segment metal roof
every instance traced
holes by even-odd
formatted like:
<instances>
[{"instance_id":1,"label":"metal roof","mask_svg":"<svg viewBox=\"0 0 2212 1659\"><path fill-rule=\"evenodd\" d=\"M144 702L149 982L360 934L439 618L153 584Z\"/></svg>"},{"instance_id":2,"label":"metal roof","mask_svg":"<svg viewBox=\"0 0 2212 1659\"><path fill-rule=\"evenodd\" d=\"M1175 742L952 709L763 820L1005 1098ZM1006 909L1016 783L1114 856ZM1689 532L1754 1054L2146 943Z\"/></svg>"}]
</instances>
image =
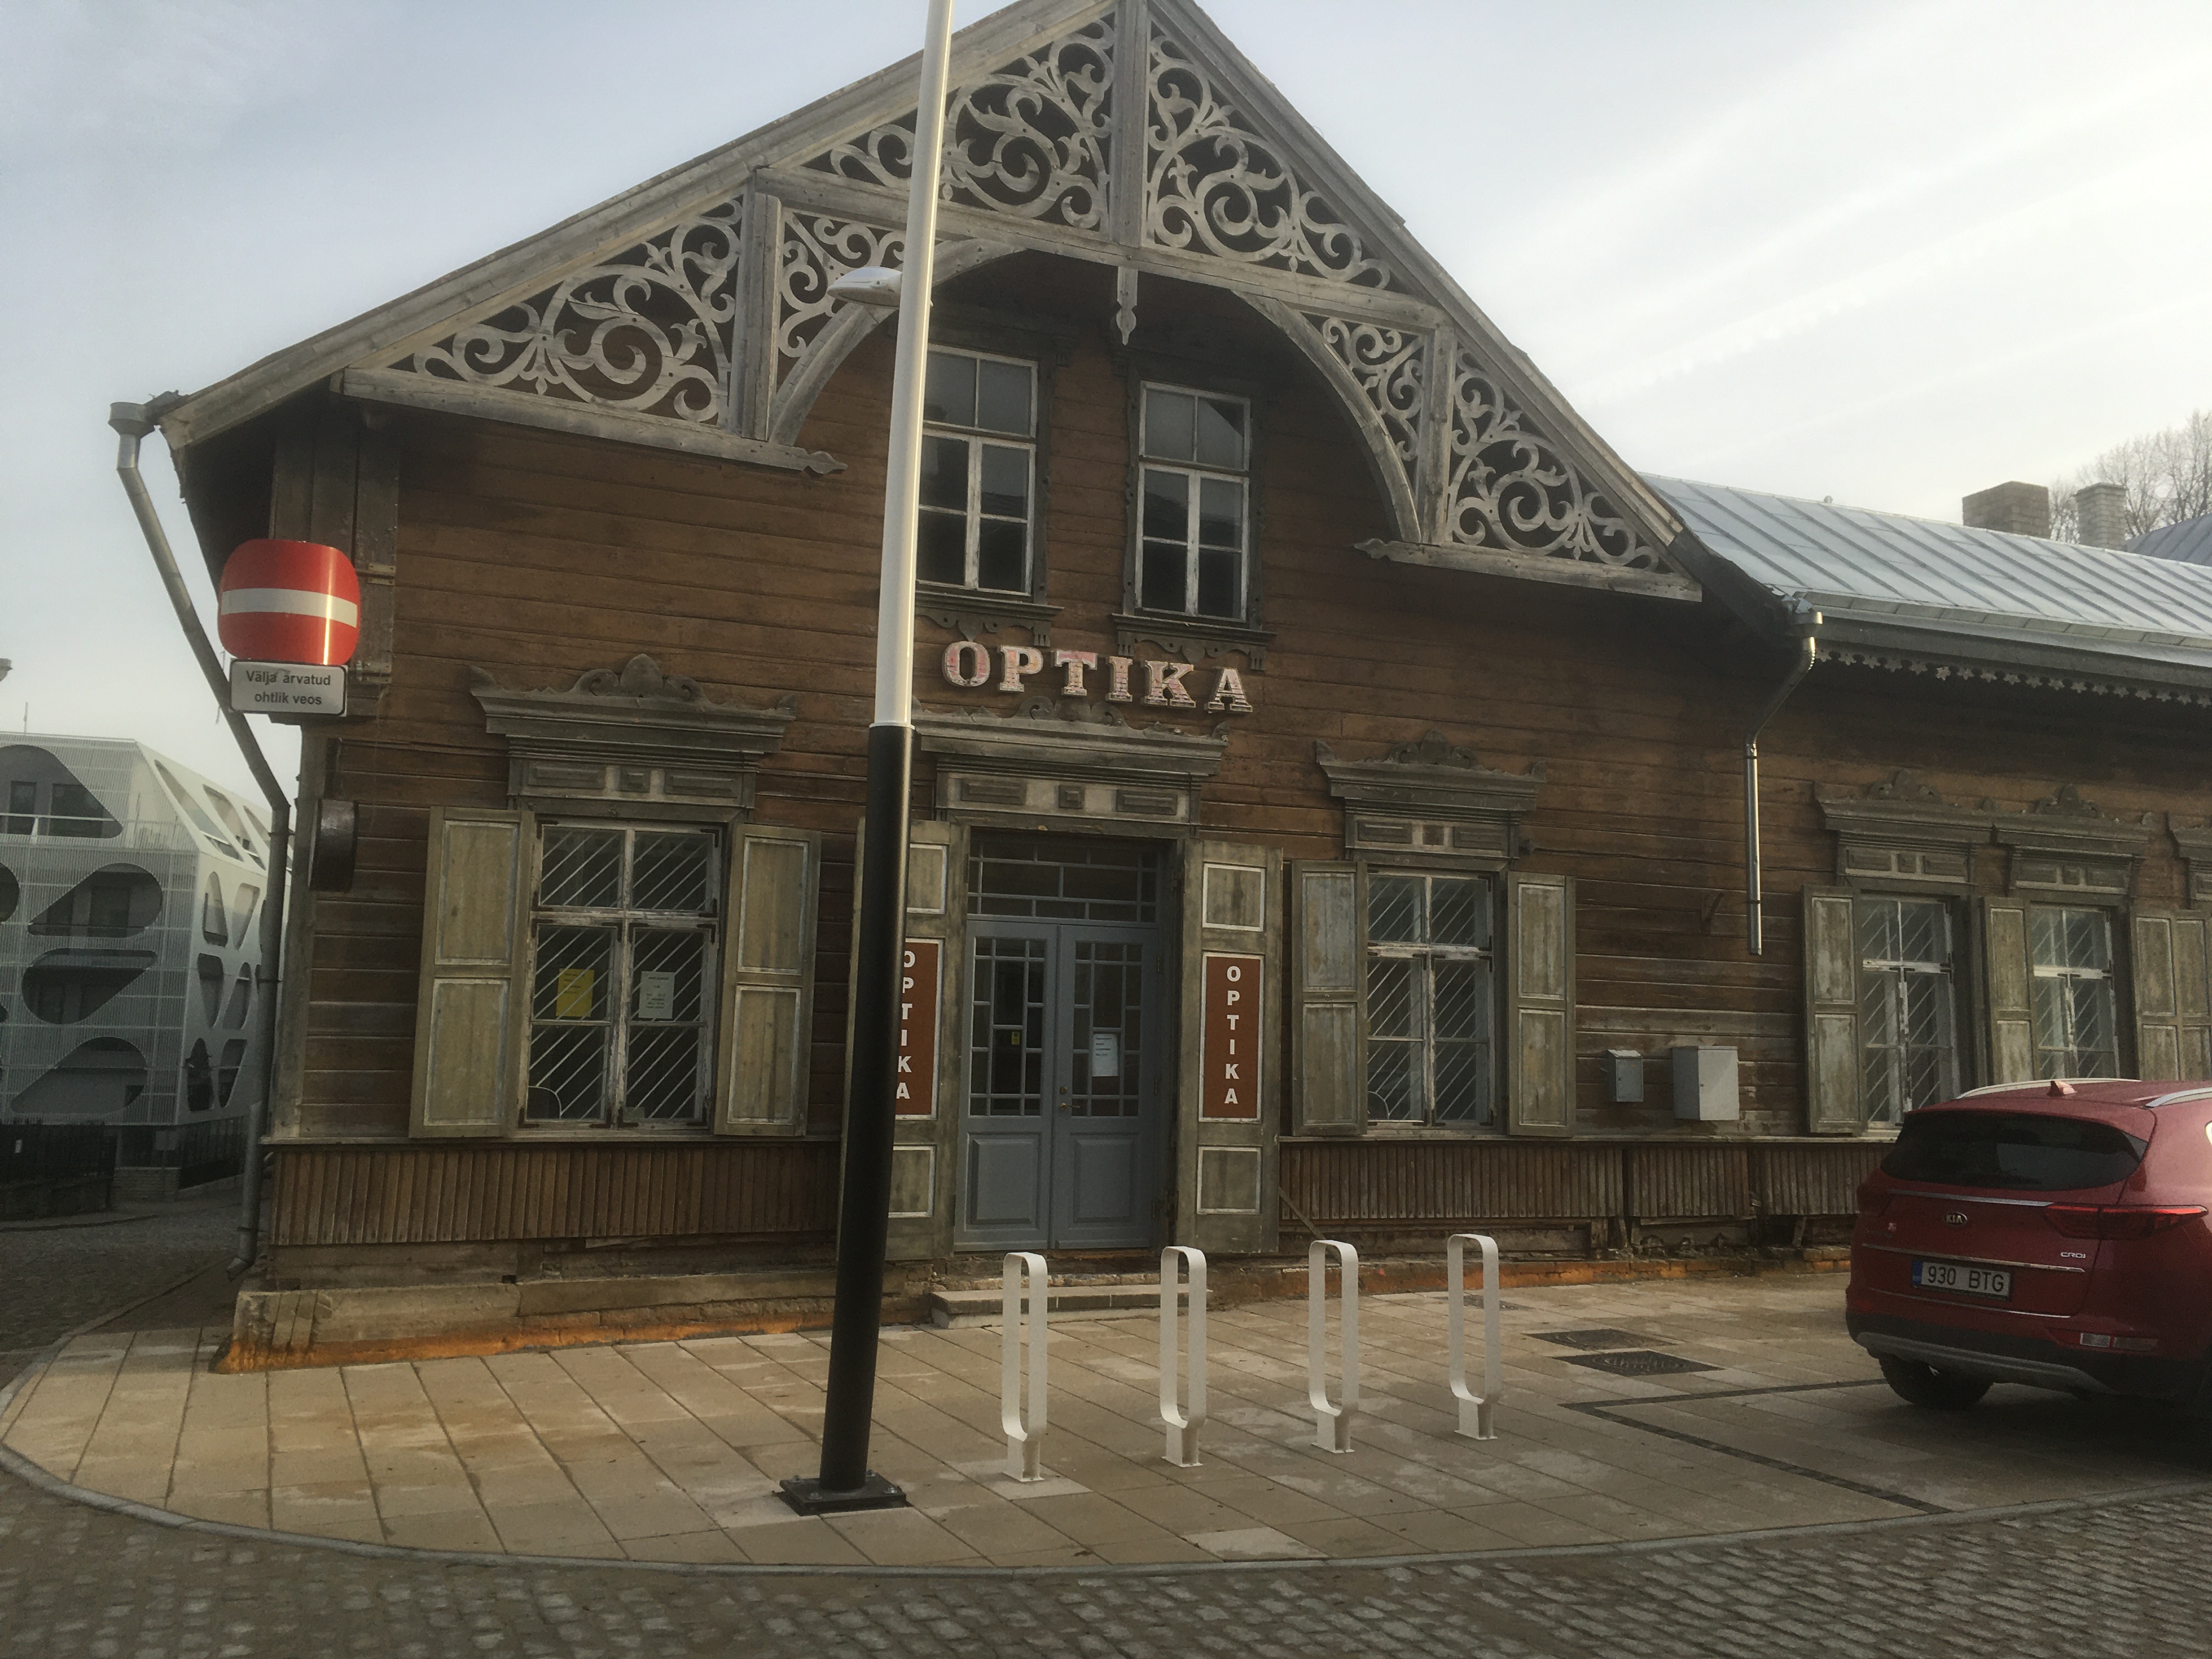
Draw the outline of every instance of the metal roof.
<instances>
[{"instance_id":1,"label":"metal roof","mask_svg":"<svg viewBox=\"0 0 2212 1659\"><path fill-rule=\"evenodd\" d=\"M2154 529L2128 543L2128 551L2139 556L2179 562L2202 566L2212 566L2212 514Z\"/></svg>"},{"instance_id":2,"label":"metal roof","mask_svg":"<svg viewBox=\"0 0 2212 1659\"><path fill-rule=\"evenodd\" d=\"M2157 662L2197 670L2212 669L2212 568L1761 492L1647 476L1646 482L1673 504L1706 548L1778 598L1805 602L1834 622L1867 623L1905 633L1932 635L1967 648L2037 647L2115 659L2107 672L2124 673L2126 663Z\"/></svg>"}]
</instances>

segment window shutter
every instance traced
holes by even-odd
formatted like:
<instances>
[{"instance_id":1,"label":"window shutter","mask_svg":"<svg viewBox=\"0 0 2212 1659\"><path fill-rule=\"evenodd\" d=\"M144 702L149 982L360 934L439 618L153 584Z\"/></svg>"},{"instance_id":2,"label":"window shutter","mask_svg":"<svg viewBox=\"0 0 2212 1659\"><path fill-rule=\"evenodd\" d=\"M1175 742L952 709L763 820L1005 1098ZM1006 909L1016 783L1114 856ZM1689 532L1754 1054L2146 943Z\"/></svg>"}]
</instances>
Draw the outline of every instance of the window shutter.
<instances>
[{"instance_id":1,"label":"window shutter","mask_svg":"<svg viewBox=\"0 0 2212 1659\"><path fill-rule=\"evenodd\" d=\"M1508 1127L1517 1134L1564 1136L1572 1133L1576 1109L1574 990L1574 884L1571 876L1515 874L1506 877L1507 909L1505 1031Z\"/></svg>"},{"instance_id":2,"label":"window shutter","mask_svg":"<svg viewBox=\"0 0 2212 1659\"><path fill-rule=\"evenodd\" d=\"M715 1131L728 1135L797 1135L805 1131L811 1066L812 1003L821 838L813 831L744 824L732 834L727 878Z\"/></svg>"},{"instance_id":3,"label":"window shutter","mask_svg":"<svg viewBox=\"0 0 2212 1659\"><path fill-rule=\"evenodd\" d=\"M1807 1126L1811 1134L1856 1133L1865 1127L1865 1103L1862 1082L1858 951L1852 895L1849 890L1807 886L1803 893L1803 921Z\"/></svg>"},{"instance_id":4,"label":"window shutter","mask_svg":"<svg viewBox=\"0 0 2212 1659\"><path fill-rule=\"evenodd\" d=\"M1292 865L1293 904L1291 958L1293 1010L1291 1100L1295 1134L1356 1133L1365 1126L1365 1087L1362 1053L1364 963L1358 918L1356 865L1305 860Z\"/></svg>"},{"instance_id":5,"label":"window shutter","mask_svg":"<svg viewBox=\"0 0 2212 1659\"><path fill-rule=\"evenodd\" d=\"M1984 984L1987 1012L1990 1070L1988 1081L1994 1085L2035 1080L2033 1036L2033 982L2027 903L2018 900L1983 899L1981 904Z\"/></svg>"},{"instance_id":6,"label":"window shutter","mask_svg":"<svg viewBox=\"0 0 2212 1659\"><path fill-rule=\"evenodd\" d=\"M2212 1079L2212 976L2208 976L2206 917L2199 912L2136 909L2131 916L2132 973L2136 1026L2136 1075L2146 1079Z\"/></svg>"},{"instance_id":7,"label":"window shutter","mask_svg":"<svg viewBox=\"0 0 2212 1659\"><path fill-rule=\"evenodd\" d=\"M527 1012L527 914L535 843L533 816L526 811L438 807L430 815L410 1133L422 1137L500 1135L514 1128L521 1103L521 1041Z\"/></svg>"},{"instance_id":8,"label":"window shutter","mask_svg":"<svg viewBox=\"0 0 2212 1659\"><path fill-rule=\"evenodd\" d=\"M1283 860L1279 849L1229 842L1194 840L1183 848L1180 991L1182 1008L1175 1145L1176 1224L1173 1242L1213 1252L1242 1254L1271 1251L1276 1245L1279 1200L1276 1153L1283 1091L1274 1074L1280 1054ZM1215 1012L1224 1016L1232 989L1240 1017L1236 1058L1226 1054L1226 1030L1217 1030L1214 1050L1207 1044L1207 995L1210 983L1224 1005ZM1249 1041L1254 1010L1259 1012L1257 1049ZM1233 1064L1236 1083L1225 1080Z\"/></svg>"}]
</instances>

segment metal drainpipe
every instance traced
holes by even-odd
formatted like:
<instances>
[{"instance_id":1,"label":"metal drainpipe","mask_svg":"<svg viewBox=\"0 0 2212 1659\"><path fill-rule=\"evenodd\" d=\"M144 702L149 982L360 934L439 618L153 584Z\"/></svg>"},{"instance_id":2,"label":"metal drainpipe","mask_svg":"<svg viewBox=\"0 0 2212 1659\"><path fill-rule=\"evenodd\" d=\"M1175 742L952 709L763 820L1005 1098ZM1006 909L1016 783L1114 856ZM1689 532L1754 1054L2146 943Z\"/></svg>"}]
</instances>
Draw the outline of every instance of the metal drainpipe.
<instances>
[{"instance_id":1,"label":"metal drainpipe","mask_svg":"<svg viewBox=\"0 0 2212 1659\"><path fill-rule=\"evenodd\" d=\"M1759 736L1819 660L1817 632L1823 618L1819 611L1801 612L1800 659L1757 714L1745 738L1743 747L1746 854L1747 936L1748 953L1754 957L1763 954L1763 884L1759 797Z\"/></svg>"},{"instance_id":2,"label":"metal drainpipe","mask_svg":"<svg viewBox=\"0 0 2212 1659\"><path fill-rule=\"evenodd\" d=\"M249 1097L236 1251L228 1268L233 1278L249 1269L258 1254L262 1149L274 1079L283 914L286 907L291 834L291 805L244 716L230 708L228 680L199 620L137 464L141 441L177 398L167 393L146 404L112 404L109 424L120 436L117 469L183 631L235 741L270 806L269 892L262 911L261 1018L262 1065L258 1091Z\"/></svg>"}]
</instances>

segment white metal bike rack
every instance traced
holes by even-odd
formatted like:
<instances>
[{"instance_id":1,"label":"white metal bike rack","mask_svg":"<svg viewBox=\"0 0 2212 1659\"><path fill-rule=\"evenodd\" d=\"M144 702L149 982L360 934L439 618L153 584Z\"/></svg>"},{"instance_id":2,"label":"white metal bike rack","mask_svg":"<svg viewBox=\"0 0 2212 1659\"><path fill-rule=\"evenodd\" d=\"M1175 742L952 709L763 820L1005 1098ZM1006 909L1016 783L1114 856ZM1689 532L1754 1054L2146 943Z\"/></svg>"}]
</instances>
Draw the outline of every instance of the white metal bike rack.
<instances>
[{"instance_id":1,"label":"white metal bike rack","mask_svg":"<svg viewBox=\"0 0 2212 1659\"><path fill-rule=\"evenodd\" d=\"M1449 1369L1450 1389L1458 1403L1458 1435L1485 1440L1496 1437L1493 1419L1494 1407L1502 1395L1498 1247L1492 1237L1477 1234L1455 1234L1448 1238ZM1471 1242L1479 1247L1481 1255L1485 1352L1483 1392L1476 1395L1468 1386L1465 1347L1464 1248Z\"/></svg>"},{"instance_id":2,"label":"white metal bike rack","mask_svg":"<svg viewBox=\"0 0 2212 1659\"><path fill-rule=\"evenodd\" d=\"M1048 1423L1048 1272L1044 1257L1036 1253L1011 1252L1003 1258L1002 1424L1007 1440L1007 1474L1019 1482L1042 1480L1042 1446ZM1027 1278L1028 1399L1026 1418L1023 1409L1024 1275Z\"/></svg>"},{"instance_id":3,"label":"white metal bike rack","mask_svg":"<svg viewBox=\"0 0 2212 1659\"><path fill-rule=\"evenodd\" d=\"M1165 1430L1166 1461L1185 1468L1198 1466L1200 1431L1206 1419L1206 1260L1201 1249L1169 1245L1161 1253L1159 1407ZM1178 1337L1179 1279L1188 1270L1188 1345Z\"/></svg>"},{"instance_id":4,"label":"white metal bike rack","mask_svg":"<svg viewBox=\"0 0 2212 1659\"><path fill-rule=\"evenodd\" d=\"M1342 1454L1351 1449L1351 1425L1358 1407L1359 1355L1358 1332L1358 1258L1355 1247L1335 1240L1315 1240L1309 1249L1309 1366L1310 1399L1316 1418L1316 1444L1322 1449ZM1332 1405L1328 1399L1326 1368L1326 1313L1328 1252L1336 1253L1340 1279L1340 1358L1342 1394L1339 1404Z\"/></svg>"}]
</instances>

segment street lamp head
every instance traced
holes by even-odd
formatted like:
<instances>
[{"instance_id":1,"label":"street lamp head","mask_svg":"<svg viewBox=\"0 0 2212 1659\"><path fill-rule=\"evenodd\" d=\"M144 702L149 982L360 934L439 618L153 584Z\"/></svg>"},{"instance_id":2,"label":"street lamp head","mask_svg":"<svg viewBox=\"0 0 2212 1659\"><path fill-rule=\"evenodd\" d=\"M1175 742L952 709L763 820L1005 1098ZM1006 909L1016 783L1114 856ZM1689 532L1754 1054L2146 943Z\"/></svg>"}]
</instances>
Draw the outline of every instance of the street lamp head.
<instances>
[{"instance_id":1,"label":"street lamp head","mask_svg":"<svg viewBox=\"0 0 2212 1659\"><path fill-rule=\"evenodd\" d=\"M830 297L880 308L896 308L900 303L902 273L897 270L882 266L864 266L850 270L830 283L827 292Z\"/></svg>"}]
</instances>

